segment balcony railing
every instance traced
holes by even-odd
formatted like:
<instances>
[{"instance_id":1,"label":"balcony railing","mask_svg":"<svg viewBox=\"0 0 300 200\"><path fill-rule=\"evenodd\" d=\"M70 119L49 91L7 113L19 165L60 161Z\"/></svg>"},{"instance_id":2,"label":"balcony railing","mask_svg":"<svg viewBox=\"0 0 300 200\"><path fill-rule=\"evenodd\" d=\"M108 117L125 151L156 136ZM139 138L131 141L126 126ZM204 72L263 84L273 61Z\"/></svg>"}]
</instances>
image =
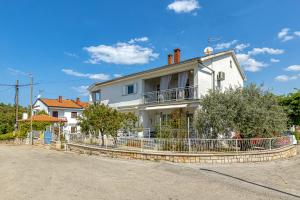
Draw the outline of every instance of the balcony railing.
<instances>
[{"instance_id":1,"label":"balcony railing","mask_svg":"<svg viewBox=\"0 0 300 200\"><path fill-rule=\"evenodd\" d=\"M160 91L156 91L148 92L144 93L143 97L144 101L144 104L155 103L159 103L184 100L189 100L198 99L198 86L189 86L191 87L180 88L176 88L165 90Z\"/></svg>"}]
</instances>

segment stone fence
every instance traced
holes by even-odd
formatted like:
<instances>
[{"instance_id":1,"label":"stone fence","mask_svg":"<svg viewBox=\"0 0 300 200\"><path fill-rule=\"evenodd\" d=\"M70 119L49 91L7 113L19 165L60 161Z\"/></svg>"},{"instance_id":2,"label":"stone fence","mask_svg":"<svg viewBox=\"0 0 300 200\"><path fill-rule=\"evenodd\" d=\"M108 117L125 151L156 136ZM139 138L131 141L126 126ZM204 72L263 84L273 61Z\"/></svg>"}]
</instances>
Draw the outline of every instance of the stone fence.
<instances>
[{"instance_id":1,"label":"stone fence","mask_svg":"<svg viewBox=\"0 0 300 200\"><path fill-rule=\"evenodd\" d=\"M246 152L224 153L203 153L193 154L185 153L153 152L149 152L135 151L115 149L110 149L92 146L81 144L67 144L67 150L92 155L102 155L114 158L139 159L138 160L162 161L166 161L178 163L235 163L258 162L271 161L275 160L288 158L296 155L297 153L296 147L292 145L276 149L262 151L252 152Z\"/></svg>"}]
</instances>

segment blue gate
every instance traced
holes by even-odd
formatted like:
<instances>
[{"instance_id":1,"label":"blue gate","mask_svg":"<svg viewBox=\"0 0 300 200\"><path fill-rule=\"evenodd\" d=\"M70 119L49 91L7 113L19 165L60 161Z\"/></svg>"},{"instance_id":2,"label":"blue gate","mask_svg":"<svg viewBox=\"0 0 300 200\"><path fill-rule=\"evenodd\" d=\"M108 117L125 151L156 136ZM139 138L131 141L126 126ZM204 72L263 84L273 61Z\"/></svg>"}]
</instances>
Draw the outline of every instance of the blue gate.
<instances>
[{"instance_id":1,"label":"blue gate","mask_svg":"<svg viewBox=\"0 0 300 200\"><path fill-rule=\"evenodd\" d=\"M50 144L52 139L52 134L48 129L46 132L45 130L44 137L44 144Z\"/></svg>"}]
</instances>

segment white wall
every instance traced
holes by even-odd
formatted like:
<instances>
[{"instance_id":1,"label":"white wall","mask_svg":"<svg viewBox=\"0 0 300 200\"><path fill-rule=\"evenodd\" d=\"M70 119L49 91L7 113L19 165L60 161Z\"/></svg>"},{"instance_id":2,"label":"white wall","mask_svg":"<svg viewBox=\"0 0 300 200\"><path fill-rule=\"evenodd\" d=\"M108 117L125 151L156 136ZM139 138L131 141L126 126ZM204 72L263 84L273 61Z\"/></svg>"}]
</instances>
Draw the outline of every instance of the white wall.
<instances>
[{"instance_id":1,"label":"white wall","mask_svg":"<svg viewBox=\"0 0 300 200\"><path fill-rule=\"evenodd\" d=\"M77 131L80 131L80 126L78 126L78 122L77 118L72 118L71 115L72 112L77 112L77 117L81 116L83 111L80 109L71 109L55 108L51 108L53 107L49 108L49 115L53 116L52 115L53 110L54 111L58 111L58 117L61 118L63 117L67 119L67 123L65 124L64 129L65 130L69 132L71 132L71 127L77 126Z\"/></svg>"},{"instance_id":2,"label":"white wall","mask_svg":"<svg viewBox=\"0 0 300 200\"><path fill-rule=\"evenodd\" d=\"M143 94L142 87L142 80L140 79L136 79L136 80L120 82L112 85L103 86L96 89L94 90L100 89L101 91L101 102L105 104L109 104L111 107L115 107L130 106L137 105L142 103L142 92ZM137 91L136 93L127 95L123 95L123 86L127 85L131 85L129 84L137 84Z\"/></svg>"},{"instance_id":3,"label":"white wall","mask_svg":"<svg viewBox=\"0 0 300 200\"><path fill-rule=\"evenodd\" d=\"M39 100L37 100L33 106L33 110L34 112L38 112L42 110L43 110L47 113L49 114L48 107L43 103Z\"/></svg>"},{"instance_id":4,"label":"white wall","mask_svg":"<svg viewBox=\"0 0 300 200\"><path fill-rule=\"evenodd\" d=\"M243 87L243 79L233 58L230 53L225 55L214 58L204 62L204 66L205 65L209 67L215 71L215 85L217 88L217 76L218 72L222 72L221 71L225 73L225 80L221 81L221 89L224 90L227 88L232 87ZM212 89L212 75L210 70L200 67L199 66L198 73L198 79L199 91L201 95L205 95L208 91L210 89ZM230 60L231 62L231 67L230 64Z\"/></svg>"}]
</instances>

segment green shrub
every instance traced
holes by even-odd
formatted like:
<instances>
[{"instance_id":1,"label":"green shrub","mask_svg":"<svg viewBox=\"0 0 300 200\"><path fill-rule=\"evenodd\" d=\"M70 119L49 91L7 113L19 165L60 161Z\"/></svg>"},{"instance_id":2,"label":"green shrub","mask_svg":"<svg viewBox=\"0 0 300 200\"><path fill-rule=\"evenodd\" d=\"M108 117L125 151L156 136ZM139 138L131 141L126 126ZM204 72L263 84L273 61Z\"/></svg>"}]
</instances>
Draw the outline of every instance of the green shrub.
<instances>
[{"instance_id":1,"label":"green shrub","mask_svg":"<svg viewBox=\"0 0 300 200\"><path fill-rule=\"evenodd\" d=\"M295 132L292 134L294 134L297 141L300 142L300 133L299 132Z\"/></svg>"},{"instance_id":2,"label":"green shrub","mask_svg":"<svg viewBox=\"0 0 300 200\"><path fill-rule=\"evenodd\" d=\"M5 134L0 134L0 140L8 140L16 138L16 137L17 136L12 133L9 133Z\"/></svg>"}]
</instances>

